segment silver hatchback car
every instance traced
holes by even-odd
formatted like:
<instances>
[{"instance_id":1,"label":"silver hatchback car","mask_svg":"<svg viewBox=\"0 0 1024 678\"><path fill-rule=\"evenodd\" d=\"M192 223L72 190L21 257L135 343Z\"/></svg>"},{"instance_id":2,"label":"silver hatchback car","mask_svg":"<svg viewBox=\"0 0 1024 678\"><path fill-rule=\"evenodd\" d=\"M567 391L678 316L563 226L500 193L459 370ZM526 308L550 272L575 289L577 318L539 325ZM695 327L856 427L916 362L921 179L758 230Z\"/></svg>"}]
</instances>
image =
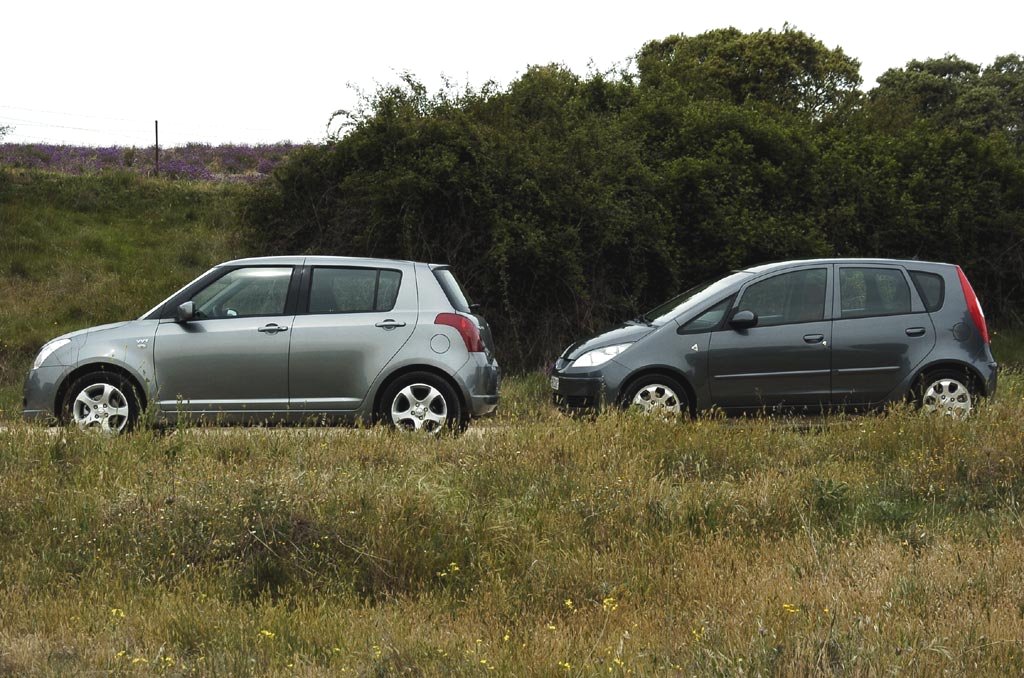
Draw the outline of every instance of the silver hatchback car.
<instances>
[{"instance_id":1,"label":"silver hatchback car","mask_svg":"<svg viewBox=\"0 0 1024 678\"><path fill-rule=\"evenodd\" d=\"M151 408L158 420L172 423L183 417L230 423L325 420L385 422L399 428L431 432L463 428L471 418L493 413L499 401L500 368L493 354L492 333L447 266L405 261L339 257L290 256L242 259L217 265L136 320L89 328L55 338L42 347L25 381L24 416L28 420L51 419L112 432L130 430L143 410Z\"/></svg>"}]
</instances>

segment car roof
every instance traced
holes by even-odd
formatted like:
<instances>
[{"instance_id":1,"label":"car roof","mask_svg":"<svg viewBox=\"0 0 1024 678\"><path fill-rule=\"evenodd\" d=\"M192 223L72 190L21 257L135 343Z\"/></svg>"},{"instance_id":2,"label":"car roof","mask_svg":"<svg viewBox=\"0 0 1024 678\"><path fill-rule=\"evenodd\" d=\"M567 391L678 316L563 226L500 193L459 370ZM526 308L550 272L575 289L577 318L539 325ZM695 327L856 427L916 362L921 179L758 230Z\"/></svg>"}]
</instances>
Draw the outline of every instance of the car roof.
<instances>
[{"instance_id":1,"label":"car roof","mask_svg":"<svg viewBox=\"0 0 1024 678\"><path fill-rule=\"evenodd\" d=\"M743 271L756 274L792 267L805 265L822 264L896 265L911 266L951 266L951 264L910 259L864 258L820 258L818 259L792 260L766 263L744 268Z\"/></svg>"},{"instance_id":2,"label":"car roof","mask_svg":"<svg viewBox=\"0 0 1024 678\"><path fill-rule=\"evenodd\" d=\"M401 264L411 264L416 263L406 260L336 256L324 256L287 255L281 256L252 257L239 259L221 263L217 266L272 265L312 265L331 266L360 265L383 266Z\"/></svg>"}]
</instances>

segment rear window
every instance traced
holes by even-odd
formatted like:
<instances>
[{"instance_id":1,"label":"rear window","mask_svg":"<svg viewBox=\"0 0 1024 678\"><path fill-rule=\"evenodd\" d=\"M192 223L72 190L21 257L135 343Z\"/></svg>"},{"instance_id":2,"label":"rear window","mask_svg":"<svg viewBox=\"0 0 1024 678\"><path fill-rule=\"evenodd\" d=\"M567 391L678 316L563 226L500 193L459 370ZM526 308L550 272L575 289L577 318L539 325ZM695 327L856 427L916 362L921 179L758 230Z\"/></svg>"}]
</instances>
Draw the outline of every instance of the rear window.
<instances>
[{"instance_id":1,"label":"rear window","mask_svg":"<svg viewBox=\"0 0 1024 678\"><path fill-rule=\"evenodd\" d=\"M454 309L460 312L467 313L471 313L470 307L471 303L454 276L449 269L445 268L433 269L434 275L445 293L449 301Z\"/></svg>"},{"instance_id":2,"label":"rear window","mask_svg":"<svg viewBox=\"0 0 1024 678\"><path fill-rule=\"evenodd\" d=\"M944 299L944 283L943 278L939 275L922 271L910 271L910 275L921 298L928 312L934 312L938 310L942 307Z\"/></svg>"}]
</instances>

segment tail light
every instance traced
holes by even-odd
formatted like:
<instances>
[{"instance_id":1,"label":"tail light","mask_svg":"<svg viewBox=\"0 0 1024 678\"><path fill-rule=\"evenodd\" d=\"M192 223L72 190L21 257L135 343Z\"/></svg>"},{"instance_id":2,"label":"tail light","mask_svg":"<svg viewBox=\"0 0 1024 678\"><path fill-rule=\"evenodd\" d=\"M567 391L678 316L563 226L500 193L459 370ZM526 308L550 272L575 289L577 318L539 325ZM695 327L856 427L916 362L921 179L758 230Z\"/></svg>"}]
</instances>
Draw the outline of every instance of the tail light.
<instances>
[{"instance_id":1,"label":"tail light","mask_svg":"<svg viewBox=\"0 0 1024 678\"><path fill-rule=\"evenodd\" d=\"M960 267L957 266L958 275L966 301L969 313L976 328L986 345L990 343L990 339L985 318L979 300L966 276Z\"/></svg>"},{"instance_id":2,"label":"tail light","mask_svg":"<svg viewBox=\"0 0 1024 678\"><path fill-rule=\"evenodd\" d=\"M436 316L434 323L436 325L446 325L452 327L458 331L462 338L469 352L484 352L484 346L479 329L475 323L470 319L464 316L453 313L441 313Z\"/></svg>"}]
</instances>

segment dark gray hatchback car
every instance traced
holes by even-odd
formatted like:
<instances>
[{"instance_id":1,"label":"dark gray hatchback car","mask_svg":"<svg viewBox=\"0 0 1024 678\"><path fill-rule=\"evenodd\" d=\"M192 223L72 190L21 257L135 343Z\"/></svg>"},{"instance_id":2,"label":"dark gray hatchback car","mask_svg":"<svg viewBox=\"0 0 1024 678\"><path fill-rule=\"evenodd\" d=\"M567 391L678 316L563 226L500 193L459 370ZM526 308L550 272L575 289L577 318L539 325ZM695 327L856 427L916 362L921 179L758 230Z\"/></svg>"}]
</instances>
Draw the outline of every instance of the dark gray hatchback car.
<instances>
[{"instance_id":1,"label":"dark gray hatchback car","mask_svg":"<svg viewBox=\"0 0 1024 678\"><path fill-rule=\"evenodd\" d=\"M984 316L978 299L959 265L880 259L822 259L765 264L740 271L690 289L633 321L568 347L556 362L550 379L555 403L567 411L593 411L610 404L666 414L693 413L717 406L729 413L779 408L812 411L875 407L912 397L922 408L952 415L968 414L979 396L990 396L996 389L998 367L992 355Z\"/></svg>"}]
</instances>

